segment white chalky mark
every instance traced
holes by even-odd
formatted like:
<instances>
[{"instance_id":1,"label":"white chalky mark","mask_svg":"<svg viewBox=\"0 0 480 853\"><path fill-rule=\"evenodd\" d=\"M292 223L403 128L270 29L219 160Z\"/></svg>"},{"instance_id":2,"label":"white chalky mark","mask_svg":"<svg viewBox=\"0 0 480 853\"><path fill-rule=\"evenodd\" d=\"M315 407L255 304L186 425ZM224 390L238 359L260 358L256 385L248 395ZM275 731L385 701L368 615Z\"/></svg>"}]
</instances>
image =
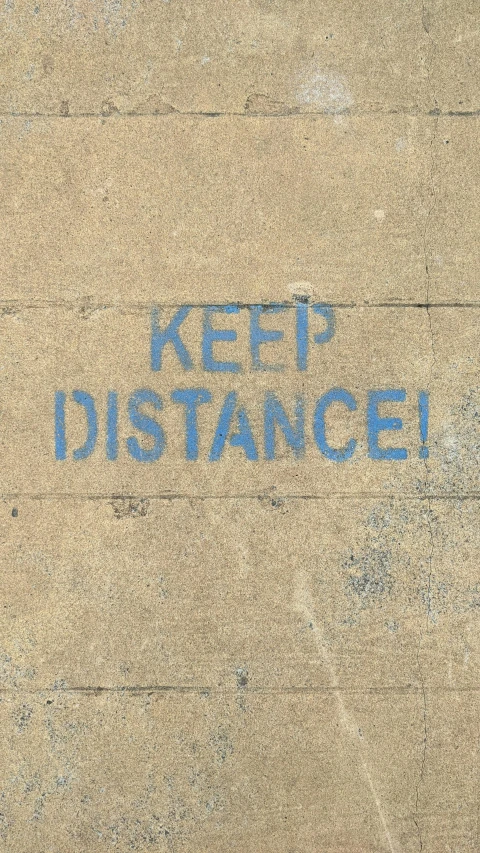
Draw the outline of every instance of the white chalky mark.
<instances>
[{"instance_id":1,"label":"white chalky mark","mask_svg":"<svg viewBox=\"0 0 480 853\"><path fill-rule=\"evenodd\" d=\"M354 102L343 75L334 72L317 69L311 69L300 75L296 91L296 98L299 103L331 113L337 113L347 110Z\"/></svg>"},{"instance_id":2,"label":"white chalky mark","mask_svg":"<svg viewBox=\"0 0 480 853\"><path fill-rule=\"evenodd\" d=\"M287 287L289 291L292 296L301 296L308 297L312 296L313 292L313 288L311 283L307 281L298 281L296 282L288 283Z\"/></svg>"},{"instance_id":3,"label":"white chalky mark","mask_svg":"<svg viewBox=\"0 0 480 853\"><path fill-rule=\"evenodd\" d=\"M374 211L374 216L376 220L380 222L384 220L385 218L385 211L381 209L377 209L375 210Z\"/></svg>"}]
</instances>

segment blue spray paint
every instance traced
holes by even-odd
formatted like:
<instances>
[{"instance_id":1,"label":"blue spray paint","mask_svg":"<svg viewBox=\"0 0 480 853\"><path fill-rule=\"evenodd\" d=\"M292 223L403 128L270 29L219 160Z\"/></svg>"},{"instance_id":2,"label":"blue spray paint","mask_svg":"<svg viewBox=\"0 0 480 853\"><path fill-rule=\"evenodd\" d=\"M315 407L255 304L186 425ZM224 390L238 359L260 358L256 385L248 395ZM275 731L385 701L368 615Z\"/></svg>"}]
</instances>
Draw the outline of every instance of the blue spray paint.
<instances>
[{"instance_id":1,"label":"blue spray paint","mask_svg":"<svg viewBox=\"0 0 480 853\"><path fill-rule=\"evenodd\" d=\"M384 418L379 416L378 405L384 402L404 402L406 398L406 391L402 389L368 391L367 423L368 445L368 454L371 459L378 460L393 460L397 461L407 459L408 454L406 448L389 448L383 449L379 447L378 442L379 433L383 431L397 431L403 429L403 421L397 417Z\"/></svg>"},{"instance_id":2,"label":"blue spray paint","mask_svg":"<svg viewBox=\"0 0 480 853\"><path fill-rule=\"evenodd\" d=\"M314 304L312 307L314 313L323 316L327 324L325 329L323 332L314 334L314 340L315 344L321 344L326 343L331 340L335 333L335 315L333 310L330 306L323 304Z\"/></svg>"},{"instance_id":3,"label":"blue spray paint","mask_svg":"<svg viewBox=\"0 0 480 853\"><path fill-rule=\"evenodd\" d=\"M116 460L118 456L118 396L117 392L109 392L107 399L107 424L106 447L106 452L107 460L112 461Z\"/></svg>"},{"instance_id":4,"label":"blue spray paint","mask_svg":"<svg viewBox=\"0 0 480 853\"><path fill-rule=\"evenodd\" d=\"M236 342L238 333L234 330L221 330L212 328L212 315L216 313L237 314L240 310L238 306L234 305L217 305L204 308L203 320L202 357L204 369L213 372L227 372L236 373L240 372L240 364L236 362L232 362L228 361L224 362L216 360L213 355L213 344L216 342Z\"/></svg>"},{"instance_id":5,"label":"blue spray paint","mask_svg":"<svg viewBox=\"0 0 480 853\"><path fill-rule=\"evenodd\" d=\"M57 391L55 394L55 458L58 460L65 460L67 455L66 444L65 417L65 410L66 394L62 391Z\"/></svg>"},{"instance_id":6,"label":"blue spray paint","mask_svg":"<svg viewBox=\"0 0 480 853\"><path fill-rule=\"evenodd\" d=\"M173 402L185 405L185 425L186 447L186 459L194 461L198 459L198 428L197 409L199 405L210 402L212 398L211 394L207 389L202 388L198 389L180 389L174 390L171 394L171 398Z\"/></svg>"},{"instance_id":7,"label":"blue spray paint","mask_svg":"<svg viewBox=\"0 0 480 853\"><path fill-rule=\"evenodd\" d=\"M152 371L159 371L162 366L162 355L164 347L169 343L173 346L182 366L185 370L189 370L193 368L193 361L189 353L179 335L179 327L191 310L191 306L183 306L176 313L166 328L162 330L159 325L159 308L153 308L151 316L151 367Z\"/></svg>"},{"instance_id":8,"label":"blue spray paint","mask_svg":"<svg viewBox=\"0 0 480 853\"><path fill-rule=\"evenodd\" d=\"M163 405L161 398L153 391L146 389L142 389L134 392L130 397L128 403L128 412L131 423L135 428L154 438L153 448L146 450L141 447L136 437L131 436L127 440L128 451L132 458L140 462L154 462L161 456L165 448L165 438L163 429L155 419L143 414L140 410L141 405L147 403L152 405L154 409L158 411L162 409Z\"/></svg>"},{"instance_id":9,"label":"blue spray paint","mask_svg":"<svg viewBox=\"0 0 480 853\"><path fill-rule=\"evenodd\" d=\"M72 391L72 398L75 402L84 407L87 423L87 435L84 443L80 448L73 450L73 457L76 461L85 459L91 455L95 447L98 433L98 423L95 405L93 398L90 394L79 390ZM55 456L57 460L65 460L67 455L65 413L66 393L58 390L55 394Z\"/></svg>"},{"instance_id":10,"label":"blue spray paint","mask_svg":"<svg viewBox=\"0 0 480 853\"><path fill-rule=\"evenodd\" d=\"M308 363L309 341L308 316L309 304L297 302L296 305L296 339L297 348L296 358L297 370L302 371L307 370ZM333 309L329 306L321 303L310 306L314 313L323 316L326 321L326 327L323 332L315 333L313 340L315 344L322 344L328 342L335 335L335 315Z\"/></svg>"},{"instance_id":11,"label":"blue spray paint","mask_svg":"<svg viewBox=\"0 0 480 853\"><path fill-rule=\"evenodd\" d=\"M335 449L330 446L326 439L325 414L327 409L332 403L337 402L343 403L351 412L357 410L357 404L355 399L350 393L343 389L339 388L334 388L324 394L316 403L314 414L314 436L317 446L322 454L328 459L335 462L344 462L351 458L355 450L357 443L355 439L351 438L343 449Z\"/></svg>"},{"instance_id":12,"label":"blue spray paint","mask_svg":"<svg viewBox=\"0 0 480 853\"><path fill-rule=\"evenodd\" d=\"M260 357L260 345L268 343L282 340L284 336L284 332L280 330L266 330L260 327L260 319L262 315L268 313L276 314L286 310L286 305L275 304L270 306L254 305L250 305L250 343L252 362L252 369L259 371L283 371L285 367L283 364L269 364L262 361Z\"/></svg>"},{"instance_id":13,"label":"blue spray paint","mask_svg":"<svg viewBox=\"0 0 480 853\"><path fill-rule=\"evenodd\" d=\"M421 445L419 449L419 459L427 459L429 456L429 449L427 445L428 437L429 415L429 392L421 391L418 395L418 402Z\"/></svg>"},{"instance_id":14,"label":"blue spray paint","mask_svg":"<svg viewBox=\"0 0 480 853\"><path fill-rule=\"evenodd\" d=\"M304 399L300 396L296 398L295 413L295 426L291 424L282 405L274 393L268 391L265 396L264 411L264 433L265 459L270 460L275 460L275 424L279 427L282 432L287 443L292 449L295 457L299 458L303 456L305 449L304 424Z\"/></svg>"},{"instance_id":15,"label":"blue spray paint","mask_svg":"<svg viewBox=\"0 0 480 853\"><path fill-rule=\"evenodd\" d=\"M308 305L303 303L296 303L296 338L297 350L296 357L297 369L304 372L307 368L308 356Z\"/></svg>"},{"instance_id":16,"label":"blue spray paint","mask_svg":"<svg viewBox=\"0 0 480 853\"><path fill-rule=\"evenodd\" d=\"M226 397L219 418L215 434L209 456L209 461L213 462L219 460L223 451L229 434L237 403L237 396L236 392L229 392ZM237 414L238 432L231 435L229 439L230 446L235 446L242 447L248 460L255 461L258 459L258 455L248 417L244 407L237 409Z\"/></svg>"},{"instance_id":17,"label":"blue spray paint","mask_svg":"<svg viewBox=\"0 0 480 853\"><path fill-rule=\"evenodd\" d=\"M78 390L72 391L72 397L75 402L84 407L87 420L87 436L83 446L73 451L73 458L76 460L82 460L91 455L95 447L98 433L98 423L94 399L89 393Z\"/></svg>"}]
</instances>

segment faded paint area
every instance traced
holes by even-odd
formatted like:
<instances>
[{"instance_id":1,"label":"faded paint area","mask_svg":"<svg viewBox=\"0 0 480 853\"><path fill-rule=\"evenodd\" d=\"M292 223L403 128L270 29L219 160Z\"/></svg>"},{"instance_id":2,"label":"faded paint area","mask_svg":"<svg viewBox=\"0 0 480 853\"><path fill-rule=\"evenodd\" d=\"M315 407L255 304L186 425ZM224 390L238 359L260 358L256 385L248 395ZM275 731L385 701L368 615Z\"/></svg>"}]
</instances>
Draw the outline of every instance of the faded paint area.
<instances>
[{"instance_id":1,"label":"faded paint area","mask_svg":"<svg viewBox=\"0 0 480 853\"><path fill-rule=\"evenodd\" d=\"M112 35L116 35L127 26L139 5L138 0L66 0L64 7L64 14L66 15L69 27L93 33L102 30Z\"/></svg>"},{"instance_id":2,"label":"faded paint area","mask_svg":"<svg viewBox=\"0 0 480 853\"><path fill-rule=\"evenodd\" d=\"M440 469L436 478L435 487L446 493L452 492L459 494L466 490L476 491L480 482L480 387L471 390L451 407L450 416L440 428L435 438L435 453L439 460Z\"/></svg>"}]
</instances>

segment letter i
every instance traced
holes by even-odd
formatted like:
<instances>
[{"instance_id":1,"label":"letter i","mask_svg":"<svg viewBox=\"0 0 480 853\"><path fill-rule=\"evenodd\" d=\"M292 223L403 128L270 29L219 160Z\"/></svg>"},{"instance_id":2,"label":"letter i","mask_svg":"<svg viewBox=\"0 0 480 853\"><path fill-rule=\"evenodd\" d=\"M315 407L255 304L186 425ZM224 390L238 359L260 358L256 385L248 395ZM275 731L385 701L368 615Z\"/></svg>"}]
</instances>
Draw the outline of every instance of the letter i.
<instances>
[{"instance_id":1,"label":"letter i","mask_svg":"<svg viewBox=\"0 0 480 853\"><path fill-rule=\"evenodd\" d=\"M117 392L109 392L107 402L107 424L106 451L107 459L112 461L117 459L118 453L118 396Z\"/></svg>"}]
</instances>

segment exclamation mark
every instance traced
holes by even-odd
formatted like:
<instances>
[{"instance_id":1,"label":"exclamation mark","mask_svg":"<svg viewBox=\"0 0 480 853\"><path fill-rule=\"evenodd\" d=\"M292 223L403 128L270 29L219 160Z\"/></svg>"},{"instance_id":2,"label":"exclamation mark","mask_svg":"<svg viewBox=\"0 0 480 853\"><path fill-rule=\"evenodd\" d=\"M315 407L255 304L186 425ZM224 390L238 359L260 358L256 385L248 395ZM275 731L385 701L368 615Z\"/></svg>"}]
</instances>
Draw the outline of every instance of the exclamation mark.
<instances>
[{"instance_id":1,"label":"exclamation mark","mask_svg":"<svg viewBox=\"0 0 480 853\"><path fill-rule=\"evenodd\" d=\"M419 449L419 459L427 459L429 455L429 450L427 445L428 435L429 403L429 396L428 392L423 391L418 393L418 405L419 415L420 435L421 445Z\"/></svg>"}]
</instances>

